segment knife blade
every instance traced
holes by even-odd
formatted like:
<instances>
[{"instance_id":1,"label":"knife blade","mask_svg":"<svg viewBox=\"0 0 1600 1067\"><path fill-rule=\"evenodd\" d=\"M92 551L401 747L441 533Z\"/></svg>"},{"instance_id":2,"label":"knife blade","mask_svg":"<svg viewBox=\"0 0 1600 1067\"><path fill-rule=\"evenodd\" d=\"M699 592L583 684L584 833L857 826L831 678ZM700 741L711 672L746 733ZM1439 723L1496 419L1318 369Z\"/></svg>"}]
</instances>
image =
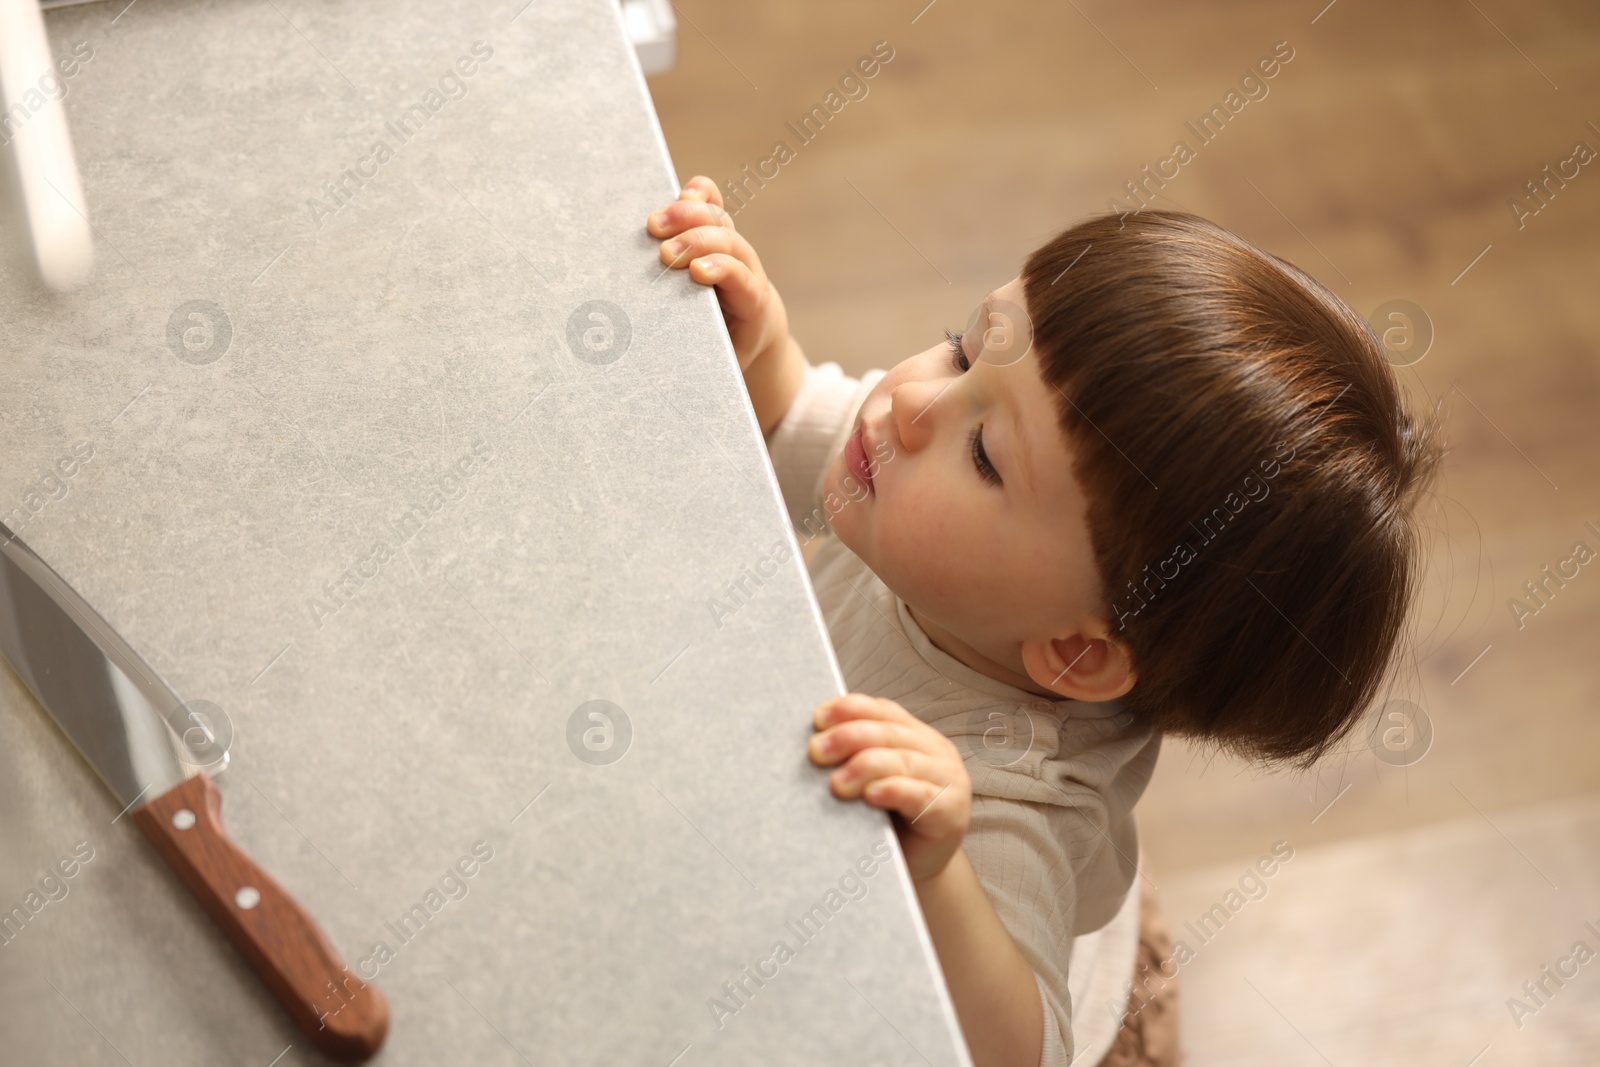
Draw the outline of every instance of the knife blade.
<instances>
[{"instance_id":1,"label":"knife blade","mask_svg":"<svg viewBox=\"0 0 1600 1067\"><path fill-rule=\"evenodd\" d=\"M162 678L59 574L0 522L0 654L96 772L201 905L263 979L298 1026L323 1051L342 1060L362 1060L374 1055L388 1033L389 1007L382 991L351 973L313 917L228 837L220 819L221 795L205 768L227 764L207 723L180 732L173 727L192 711Z\"/></svg>"}]
</instances>

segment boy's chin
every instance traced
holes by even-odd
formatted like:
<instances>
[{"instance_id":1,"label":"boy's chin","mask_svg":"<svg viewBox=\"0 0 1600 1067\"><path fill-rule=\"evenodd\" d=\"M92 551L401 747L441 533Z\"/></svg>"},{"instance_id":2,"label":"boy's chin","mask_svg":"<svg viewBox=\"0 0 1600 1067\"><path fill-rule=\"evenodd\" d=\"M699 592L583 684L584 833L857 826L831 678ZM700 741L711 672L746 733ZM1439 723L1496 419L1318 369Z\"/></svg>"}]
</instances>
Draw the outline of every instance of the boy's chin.
<instances>
[{"instance_id":1,"label":"boy's chin","mask_svg":"<svg viewBox=\"0 0 1600 1067\"><path fill-rule=\"evenodd\" d=\"M853 493L845 491L851 476L844 470L842 457L830 468L822 486L824 507L829 527L842 544L859 554L865 507L870 505L870 499L863 501L863 489L858 485L853 486ZM827 507L830 500L837 506L835 510Z\"/></svg>"},{"instance_id":2,"label":"boy's chin","mask_svg":"<svg viewBox=\"0 0 1600 1067\"><path fill-rule=\"evenodd\" d=\"M848 506L844 511L831 517L829 521L829 527L836 539L845 547L849 549L855 554L860 555L860 546L858 540L858 530L848 514Z\"/></svg>"}]
</instances>

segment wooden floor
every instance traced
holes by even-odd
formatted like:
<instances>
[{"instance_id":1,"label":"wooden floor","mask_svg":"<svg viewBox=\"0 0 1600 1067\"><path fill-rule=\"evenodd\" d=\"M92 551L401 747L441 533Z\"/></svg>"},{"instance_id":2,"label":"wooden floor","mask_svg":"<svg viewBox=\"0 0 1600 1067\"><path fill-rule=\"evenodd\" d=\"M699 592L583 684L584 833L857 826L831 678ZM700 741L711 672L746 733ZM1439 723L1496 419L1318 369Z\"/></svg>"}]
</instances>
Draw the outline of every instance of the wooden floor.
<instances>
[{"instance_id":1,"label":"wooden floor","mask_svg":"<svg viewBox=\"0 0 1600 1067\"><path fill-rule=\"evenodd\" d=\"M1582 540L1599 553L1600 440L1600 157L1535 201L1526 185L1563 166L1579 141L1600 150L1600 6L1575 0L1294 3L1108 4L1105 0L768 4L681 0L677 68L650 81L678 174L730 179L771 156L779 139L795 152L736 215L786 300L795 333L813 362L836 360L851 372L892 364L961 326L981 295L1015 276L1026 253L1062 228L1099 211L1173 147L1279 41L1294 58L1162 191L1161 203L1204 214L1316 275L1364 315L1393 298L1420 305L1435 329L1432 349L1402 375L1418 404L1444 404L1451 452L1427 514L1433 553L1409 672L1391 696L1414 700L1434 726L1432 749L1408 769L1387 766L1359 744L1312 776L1270 773L1171 742L1139 813L1153 880L1173 880L1187 901L1221 896L1235 870L1283 839L1333 872L1393 856L1386 882L1331 878L1308 912L1371 914L1374 894L1425 882L1438 892L1397 894L1381 968L1349 968L1306 953L1366 952L1359 928L1338 942L1292 936L1289 912L1219 943L1208 967L1269 949L1295 959L1283 972L1309 1004L1315 985L1366 976L1330 1002L1381 1023L1394 989L1416 1008L1439 964L1426 954L1450 936L1498 939L1504 950L1461 998L1441 995L1434 1062L1464 1064L1484 1043L1496 1044L1480 1063L1582 1063L1575 1035L1600 1045L1600 1015L1552 1007L1513 1035L1560 1018L1565 1037L1518 1044L1507 1038L1508 998L1583 935L1580 916L1600 922L1600 825L1563 814L1600 794L1600 561L1585 568L1520 627L1507 603ZM1240 1039L1262 1002L1207 988L1185 1022L1194 1063L1242 1062ZM894 58L806 145L789 128L882 40ZM1532 852L1564 842L1592 873L1542 898ZM1590 987L1565 1004L1595 1004L1600 963L1573 981ZM1507 896L1481 879L1535 879ZM1414 967L1390 942L1414 929ZM1414 867L1419 854L1443 856L1431 873ZM1482 900L1505 903L1485 926ZM1435 833L1455 851L1422 848Z\"/></svg>"}]
</instances>

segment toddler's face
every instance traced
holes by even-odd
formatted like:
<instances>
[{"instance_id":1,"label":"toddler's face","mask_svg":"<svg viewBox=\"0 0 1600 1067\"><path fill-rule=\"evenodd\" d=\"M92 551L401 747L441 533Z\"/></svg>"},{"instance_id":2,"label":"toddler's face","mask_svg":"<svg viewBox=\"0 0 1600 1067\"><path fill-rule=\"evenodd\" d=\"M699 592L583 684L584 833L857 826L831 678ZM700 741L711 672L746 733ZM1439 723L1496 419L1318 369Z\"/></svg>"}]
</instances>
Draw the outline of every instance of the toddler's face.
<instances>
[{"instance_id":1,"label":"toddler's face","mask_svg":"<svg viewBox=\"0 0 1600 1067\"><path fill-rule=\"evenodd\" d=\"M1021 655L1024 642L1064 641L1057 647L1069 661L1100 634L1107 614L1086 522L1086 501L1071 471L1072 456L1031 346L1031 331L1001 310L1026 308L1020 278L990 293L974 327L962 336L959 353L945 341L896 365L864 400L851 440L825 473L824 492L849 500L832 518L833 531L908 605L993 663L1028 674L1047 688L1058 689ZM865 495L848 480L868 483Z\"/></svg>"}]
</instances>

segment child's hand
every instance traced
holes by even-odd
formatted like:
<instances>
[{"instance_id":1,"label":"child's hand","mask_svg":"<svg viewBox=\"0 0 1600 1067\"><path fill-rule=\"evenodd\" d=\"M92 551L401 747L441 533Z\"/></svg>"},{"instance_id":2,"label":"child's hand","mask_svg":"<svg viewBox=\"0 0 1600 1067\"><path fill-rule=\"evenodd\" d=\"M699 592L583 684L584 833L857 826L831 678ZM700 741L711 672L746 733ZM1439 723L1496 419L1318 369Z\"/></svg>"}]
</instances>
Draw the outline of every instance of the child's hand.
<instances>
[{"instance_id":1,"label":"child's hand","mask_svg":"<svg viewBox=\"0 0 1600 1067\"><path fill-rule=\"evenodd\" d=\"M822 766L845 763L829 777L833 794L843 799L858 798L898 815L894 822L913 882L921 882L942 872L959 847L970 820L972 786L960 753L950 739L891 700L853 693L821 703L814 712L814 726L819 732L810 739L809 752L813 761Z\"/></svg>"},{"instance_id":2,"label":"child's hand","mask_svg":"<svg viewBox=\"0 0 1600 1067\"><path fill-rule=\"evenodd\" d=\"M710 178L698 174L683 187L678 200L650 215L647 224L649 233L664 240L660 250L661 263L676 268L687 268L693 281L714 287L737 358L748 379L751 366L771 352L781 349L790 340L786 309L748 241L735 231L733 221L723 208L722 194Z\"/></svg>"}]
</instances>

